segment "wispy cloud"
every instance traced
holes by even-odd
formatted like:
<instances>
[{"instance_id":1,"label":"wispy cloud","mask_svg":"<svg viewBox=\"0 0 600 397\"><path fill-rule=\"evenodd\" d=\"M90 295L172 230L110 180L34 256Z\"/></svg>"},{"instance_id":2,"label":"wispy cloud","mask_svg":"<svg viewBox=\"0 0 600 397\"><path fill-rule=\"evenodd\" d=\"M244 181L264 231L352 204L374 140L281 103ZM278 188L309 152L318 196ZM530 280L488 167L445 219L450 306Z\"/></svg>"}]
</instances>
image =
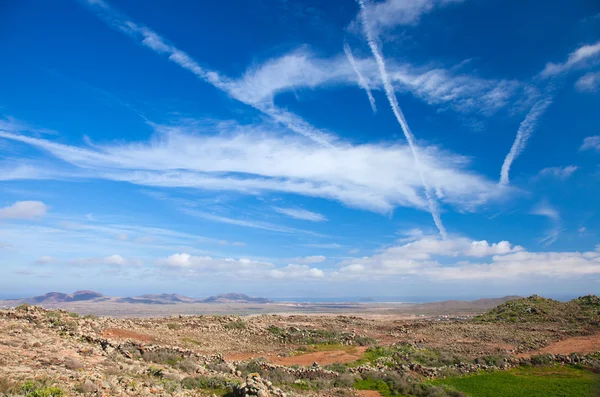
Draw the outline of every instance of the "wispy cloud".
<instances>
[{"instance_id":1,"label":"wispy cloud","mask_svg":"<svg viewBox=\"0 0 600 397\"><path fill-rule=\"evenodd\" d=\"M0 137L22 142L42 149L79 170L85 170L85 176L133 183L144 186L183 187L217 191L235 191L247 194L259 194L263 192L284 192L336 200L350 207L366 209L387 214L397 206L425 209L428 203L421 198L422 180L414 171L414 161L411 149L405 145L353 144L341 142L332 147L325 147L300 137L288 136L268 125L240 126L233 123L222 123L217 125L194 126L155 126L157 134L150 142L122 143L104 146L80 147L61 144L43 139L8 133L0 131ZM444 203L466 210L472 210L482 204L500 197L509 191L465 169L469 162L466 158L446 152L436 147L421 147L421 166L431 182L442 195Z\"/></svg>"},{"instance_id":2,"label":"wispy cloud","mask_svg":"<svg viewBox=\"0 0 600 397\"><path fill-rule=\"evenodd\" d=\"M432 11L437 7L443 6L449 4L462 2L462 0L414 0L410 1L398 0L385 0L371 4L369 1L366 12L368 27L376 36L389 29L402 25L413 25L418 23L422 16Z\"/></svg>"},{"instance_id":3,"label":"wispy cloud","mask_svg":"<svg viewBox=\"0 0 600 397\"><path fill-rule=\"evenodd\" d=\"M224 216L186 208L181 209L181 211L189 215L205 219L210 221L245 227L265 230L283 233L297 234L298 233L310 235L318 237L326 237L325 235L311 231L283 226L267 222L253 220L239 219Z\"/></svg>"},{"instance_id":4,"label":"wispy cloud","mask_svg":"<svg viewBox=\"0 0 600 397\"><path fill-rule=\"evenodd\" d=\"M319 255L315 255L313 256L294 258L290 259L290 262L292 262L296 264L311 264L324 262L327 258L325 256Z\"/></svg>"},{"instance_id":5,"label":"wispy cloud","mask_svg":"<svg viewBox=\"0 0 600 397\"><path fill-rule=\"evenodd\" d=\"M600 151L600 135L595 135L597 136L592 136L584 138L584 140L580 148L580 150L593 150Z\"/></svg>"},{"instance_id":6,"label":"wispy cloud","mask_svg":"<svg viewBox=\"0 0 600 397\"><path fill-rule=\"evenodd\" d=\"M541 77L546 78L554 76L571 71L571 70L585 68L597 64L600 60L600 42L595 42L597 43L584 45L570 53L566 61L562 63L547 63L540 75Z\"/></svg>"},{"instance_id":7,"label":"wispy cloud","mask_svg":"<svg viewBox=\"0 0 600 397\"><path fill-rule=\"evenodd\" d=\"M579 91L584 92L596 92L600 87L600 71L598 72L591 72L586 74L577 80L575 86Z\"/></svg>"},{"instance_id":8,"label":"wispy cloud","mask_svg":"<svg viewBox=\"0 0 600 397\"><path fill-rule=\"evenodd\" d=\"M332 135L318 129L291 112L278 108L271 102L258 101L243 95L239 92L228 78L215 71L203 67L185 52L171 44L157 33L147 27L139 25L111 7L105 2L99 2L95 0L88 0L89 6L96 11L99 17L104 20L111 26L127 34L134 39L158 54L167 56L169 60L192 73L200 79L227 93L236 99L256 109L273 118L277 123L281 123L289 129L327 147L336 138Z\"/></svg>"},{"instance_id":9,"label":"wispy cloud","mask_svg":"<svg viewBox=\"0 0 600 397\"><path fill-rule=\"evenodd\" d=\"M48 208L43 202L37 201L18 201L11 205L0 209L0 220L5 219L38 219L43 217L47 213Z\"/></svg>"},{"instance_id":10,"label":"wispy cloud","mask_svg":"<svg viewBox=\"0 0 600 397\"><path fill-rule=\"evenodd\" d=\"M84 265L91 265L120 266L140 266L144 264L140 259L134 258L125 258L118 254L114 254L104 257L88 257L72 259L68 261L68 264L73 265L79 266Z\"/></svg>"},{"instance_id":11,"label":"wispy cloud","mask_svg":"<svg viewBox=\"0 0 600 397\"><path fill-rule=\"evenodd\" d=\"M311 243L307 244L300 244L300 246L311 248L331 249L335 249L342 248L343 246L339 244L335 243Z\"/></svg>"},{"instance_id":12,"label":"wispy cloud","mask_svg":"<svg viewBox=\"0 0 600 397\"><path fill-rule=\"evenodd\" d=\"M305 220L315 222L322 222L327 220L327 218L321 214L304 209L300 208L292 208L272 207L277 212L296 219Z\"/></svg>"},{"instance_id":13,"label":"wispy cloud","mask_svg":"<svg viewBox=\"0 0 600 397\"><path fill-rule=\"evenodd\" d=\"M562 180L568 179L574 172L578 170L579 167L574 165L567 165L569 166L557 167L548 167L543 169L539 172L539 176L546 177L550 177Z\"/></svg>"},{"instance_id":14,"label":"wispy cloud","mask_svg":"<svg viewBox=\"0 0 600 397\"><path fill-rule=\"evenodd\" d=\"M424 173L414 136L399 105L387 73L383 55L377 43L377 37L375 37L368 20L365 2L364 0L359 0L364 28L367 40L378 66L380 75L386 94L395 116L401 128L410 148L421 182L424 188L429 210L433 218L435 224L444 239L447 234L441 219L433 193Z\"/></svg>"},{"instance_id":15,"label":"wispy cloud","mask_svg":"<svg viewBox=\"0 0 600 397\"><path fill-rule=\"evenodd\" d=\"M547 217L551 221L552 225L551 229L548 230L547 235L539 241L546 246L547 246L555 242L558 238L561 232L561 220L560 213L546 201L542 201L536 205L531 212L532 214Z\"/></svg>"},{"instance_id":16,"label":"wispy cloud","mask_svg":"<svg viewBox=\"0 0 600 397\"><path fill-rule=\"evenodd\" d=\"M509 175L511 166L516 159L524 150L531 135L535 129L539 120L546 110L552 103L552 99L548 94L546 96L534 104L520 125L516 136L512 146L503 163L500 176L500 185L507 185L509 182Z\"/></svg>"}]
</instances>

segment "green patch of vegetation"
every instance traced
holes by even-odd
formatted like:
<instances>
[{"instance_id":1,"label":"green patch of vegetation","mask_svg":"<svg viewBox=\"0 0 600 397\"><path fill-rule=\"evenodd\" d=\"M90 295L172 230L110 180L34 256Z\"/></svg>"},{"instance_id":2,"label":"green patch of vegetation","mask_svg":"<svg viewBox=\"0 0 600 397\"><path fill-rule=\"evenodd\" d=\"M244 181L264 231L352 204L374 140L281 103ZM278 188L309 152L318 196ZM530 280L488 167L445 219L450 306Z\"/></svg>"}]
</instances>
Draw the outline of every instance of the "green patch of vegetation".
<instances>
[{"instance_id":1,"label":"green patch of vegetation","mask_svg":"<svg viewBox=\"0 0 600 397\"><path fill-rule=\"evenodd\" d=\"M19 392L27 397L61 397L65 394L63 390L57 387L47 385L43 383L32 381L28 381L23 383L19 389Z\"/></svg>"},{"instance_id":2,"label":"green patch of vegetation","mask_svg":"<svg viewBox=\"0 0 600 397\"><path fill-rule=\"evenodd\" d=\"M385 397L413 396L416 397L464 397L463 393L459 391L418 381L404 374L399 374L395 372L387 371L385 372L371 372L362 374L360 378L357 378L354 384L354 388L360 390L375 390Z\"/></svg>"},{"instance_id":3,"label":"green patch of vegetation","mask_svg":"<svg viewBox=\"0 0 600 397\"><path fill-rule=\"evenodd\" d=\"M404 344L397 347L397 352L394 356L398 363L409 363L413 362L430 367L438 367L456 364L463 362L467 362L471 361L470 359L465 357L435 349L420 347L410 344Z\"/></svg>"},{"instance_id":4,"label":"green patch of vegetation","mask_svg":"<svg viewBox=\"0 0 600 397\"><path fill-rule=\"evenodd\" d=\"M68 316L69 315L72 318L78 318L81 316L78 313L74 312L69 312Z\"/></svg>"},{"instance_id":5,"label":"green patch of vegetation","mask_svg":"<svg viewBox=\"0 0 600 397\"><path fill-rule=\"evenodd\" d=\"M208 390L216 394L223 395L227 395L233 392L235 386L239 384L239 382L223 378L213 377L197 376L199 377L189 377L182 380L181 384L183 388L190 389L199 389Z\"/></svg>"},{"instance_id":6,"label":"green patch of vegetation","mask_svg":"<svg viewBox=\"0 0 600 397\"><path fill-rule=\"evenodd\" d=\"M555 365L557 366L531 367L522 367L504 371L499 371L453 378L439 379L431 382L432 384L450 386L473 397L507 397L511 396L530 397L577 397L594 396L600 381L600 376L589 371L572 367Z\"/></svg>"},{"instance_id":7,"label":"green patch of vegetation","mask_svg":"<svg viewBox=\"0 0 600 397\"><path fill-rule=\"evenodd\" d=\"M354 339L354 343L360 346L371 346L376 344L377 343L377 339L370 337L363 336L359 336Z\"/></svg>"},{"instance_id":8,"label":"green patch of vegetation","mask_svg":"<svg viewBox=\"0 0 600 397\"><path fill-rule=\"evenodd\" d=\"M27 303L24 303L14 308L19 311L24 311L31 307L31 305Z\"/></svg>"},{"instance_id":9,"label":"green patch of vegetation","mask_svg":"<svg viewBox=\"0 0 600 397\"><path fill-rule=\"evenodd\" d=\"M400 395L398 394L393 394L392 390L388 384L384 380L378 379L371 379L360 379L355 382L354 388L358 390L373 390L377 391L385 397L389 396Z\"/></svg>"},{"instance_id":10,"label":"green patch of vegetation","mask_svg":"<svg viewBox=\"0 0 600 397\"><path fill-rule=\"evenodd\" d=\"M267 329L267 331L276 336L282 336L285 334L285 330L282 328L274 325L270 325Z\"/></svg>"},{"instance_id":11,"label":"green patch of vegetation","mask_svg":"<svg viewBox=\"0 0 600 397\"><path fill-rule=\"evenodd\" d=\"M163 378L164 375L163 370L157 367L152 366L148 368L147 367L146 374L152 377L161 378Z\"/></svg>"},{"instance_id":12,"label":"green patch of vegetation","mask_svg":"<svg viewBox=\"0 0 600 397\"><path fill-rule=\"evenodd\" d=\"M159 364L164 364L172 366L176 366L179 362L183 360L183 357L180 355L172 352L164 351L146 351L142 354L142 358L146 361L153 362Z\"/></svg>"},{"instance_id":13,"label":"green patch of vegetation","mask_svg":"<svg viewBox=\"0 0 600 397\"><path fill-rule=\"evenodd\" d=\"M182 328L182 325L178 323L168 323L167 326L170 330L178 330Z\"/></svg>"},{"instance_id":14,"label":"green patch of vegetation","mask_svg":"<svg viewBox=\"0 0 600 397\"><path fill-rule=\"evenodd\" d=\"M391 358L395 354L397 350L393 348L389 347L383 347L380 346L368 348L360 359L356 361L349 364L348 367L355 367L366 364L370 364L375 363L378 359L385 358Z\"/></svg>"},{"instance_id":15,"label":"green patch of vegetation","mask_svg":"<svg viewBox=\"0 0 600 397\"><path fill-rule=\"evenodd\" d=\"M573 323L584 323L596 325L600 324L600 299L598 296L590 295L577 298L567 302L562 302L545 298L535 295L529 297L508 301L485 313L473 319L477 322L550 322Z\"/></svg>"},{"instance_id":16,"label":"green patch of vegetation","mask_svg":"<svg viewBox=\"0 0 600 397\"><path fill-rule=\"evenodd\" d=\"M230 330L241 330L246 329L247 325L246 324L243 320L239 319L229 322L224 325L224 328Z\"/></svg>"}]
</instances>

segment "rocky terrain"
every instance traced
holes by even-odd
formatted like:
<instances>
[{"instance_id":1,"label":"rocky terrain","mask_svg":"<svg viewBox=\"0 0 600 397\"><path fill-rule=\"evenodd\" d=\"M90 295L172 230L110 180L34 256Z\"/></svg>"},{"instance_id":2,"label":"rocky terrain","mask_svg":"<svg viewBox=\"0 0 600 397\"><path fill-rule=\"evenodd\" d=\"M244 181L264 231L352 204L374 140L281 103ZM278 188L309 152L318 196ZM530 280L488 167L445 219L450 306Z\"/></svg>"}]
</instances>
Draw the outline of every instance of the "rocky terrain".
<instances>
[{"instance_id":1,"label":"rocky terrain","mask_svg":"<svg viewBox=\"0 0 600 397\"><path fill-rule=\"evenodd\" d=\"M377 396L379 392L356 390L380 382L392 385L397 395L428 396L461 396L460 392L431 385L424 380L529 365L557 363L600 369L599 297L585 297L563 304L562 311L553 311L556 303L534 297L509 301L475 319L450 319L443 321L435 317L417 320L382 317L299 315L262 315L242 317L229 315L203 315L154 318L124 318L85 316L64 310L49 310L27 304L0 311L0 396L50 397L55 396Z\"/></svg>"}]
</instances>

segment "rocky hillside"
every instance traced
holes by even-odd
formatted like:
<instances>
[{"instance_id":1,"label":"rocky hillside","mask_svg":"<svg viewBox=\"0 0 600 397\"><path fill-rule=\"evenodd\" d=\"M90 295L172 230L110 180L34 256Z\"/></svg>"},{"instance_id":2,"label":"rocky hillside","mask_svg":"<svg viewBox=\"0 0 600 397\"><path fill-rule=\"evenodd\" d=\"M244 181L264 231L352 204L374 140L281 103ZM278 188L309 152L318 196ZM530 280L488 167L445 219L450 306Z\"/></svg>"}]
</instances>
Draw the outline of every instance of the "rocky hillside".
<instances>
[{"instance_id":1,"label":"rocky hillside","mask_svg":"<svg viewBox=\"0 0 600 397\"><path fill-rule=\"evenodd\" d=\"M555 300L541 297L536 295L530 297L508 301L487 312L482 315L476 317L474 321L485 322L548 322L571 323L585 323L595 325L600 325L600 297L593 295L589 295L577 298L567 302L562 302Z\"/></svg>"}]
</instances>

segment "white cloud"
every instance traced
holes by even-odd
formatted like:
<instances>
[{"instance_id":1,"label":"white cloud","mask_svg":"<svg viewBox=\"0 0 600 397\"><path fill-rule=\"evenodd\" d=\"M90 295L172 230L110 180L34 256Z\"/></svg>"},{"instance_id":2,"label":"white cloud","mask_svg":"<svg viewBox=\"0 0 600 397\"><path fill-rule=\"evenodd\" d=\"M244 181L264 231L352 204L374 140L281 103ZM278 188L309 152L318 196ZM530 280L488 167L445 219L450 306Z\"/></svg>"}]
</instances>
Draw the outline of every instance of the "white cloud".
<instances>
[{"instance_id":1,"label":"white cloud","mask_svg":"<svg viewBox=\"0 0 600 397\"><path fill-rule=\"evenodd\" d=\"M320 263L328 259L324 256L320 255L316 255L314 256L310 256L304 257L294 258L290 261L298 264L307 264Z\"/></svg>"},{"instance_id":2,"label":"white cloud","mask_svg":"<svg viewBox=\"0 0 600 397\"><path fill-rule=\"evenodd\" d=\"M300 208L292 208L272 207L277 212L296 219L305 220L315 222L320 222L325 221L328 219L321 214Z\"/></svg>"},{"instance_id":3,"label":"white cloud","mask_svg":"<svg viewBox=\"0 0 600 397\"><path fill-rule=\"evenodd\" d=\"M55 260L53 257L49 256L41 256L36 260L36 264L43 264L41 265L49 264L55 262Z\"/></svg>"},{"instance_id":4,"label":"white cloud","mask_svg":"<svg viewBox=\"0 0 600 397\"><path fill-rule=\"evenodd\" d=\"M348 206L387 214L398 205L426 210L427 204L422 195L422 184L418 174L414 172L414 161L407 145L355 144L339 142L334 146L325 147L300 137L274 134L270 125L240 126L229 122L214 125L156 126L157 134L150 142L125 143L87 148L59 144L48 140L0 132L0 136L32 145L49 152L57 158L85 171L87 176L159 187L183 187L222 191L236 191L247 194L260 194L264 192L284 192L339 201ZM443 196L442 203L466 210L472 210L482 204L500 197L510 191L466 169L469 162L467 158L431 146L421 148L421 165L428 180ZM219 135L199 135L215 133Z\"/></svg>"},{"instance_id":5,"label":"white cloud","mask_svg":"<svg viewBox=\"0 0 600 397\"><path fill-rule=\"evenodd\" d=\"M48 208L43 202L37 201L18 201L11 205L0 209L0 219L35 219L43 217L47 213Z\"/></svg>"},{"instance_id":6,"label":"white cloud","mask_svg":"<svg viewBox=\"0 0 600 397\"><path fill-rule=\"evenodd\" d=\"M531 212L532 214L542 216L549 218L553 226L547 231L546 236L540 239L540 242L547 246L555 242L558 238L561 232L561 220L560 213L546 201L541 201Z\"/></svg>"},{"instance_id":7,"label":"white cloud","mask_svg":"<svg viewBox=\"0 0 600 397\"><path fill-rule=\"evenodd\" d=\"M598 135L594 136L586 137L583 142L580 148L580 150L593 150L600 151L600 135Z\"/></svg>"},{"instance_id":8,"label":"white cloud","mask_svg":"<svg viewBox=\"0 0 600 397\"><path fill-rule=\"evenodd\" d=\"M600 86L600 71L598 72L592 72L588 73L581 77L577 80L575 86L577 90L584 92L596 92Z\"/></svg>"},{"instance_id":9,"label":"white cloud","mask_svg":"<svg viewBox=\"0 0 600 397\"><path fill-rule=\"evenodd\" d=\"M193 273L214 273L231 272L235 273L254 272L267 269L271 269L275 266L272 263L257 261L245 258L236 259L232 258L216 258L208 256L196 256L185 253L177 253L166 258L155 260L156 266Z\"/></svg>"},{"instance_id":10,"label":"white cloud","mask_svg":"<svg viewBox=\"0 0 600 397\"><path fill-rule=\"evenodd\" d=\"M332 249L335 249L342 248L342 245L335 243L310 243L308 244L301 244L301 246L312 248Z\"/></svg>"},{"instance_id":11,"label":"white cloud","mask_svg":"<svg viewBox=\"0 0 600 397\"><path fill-rule=\"evenodd\" d=\"M292 264L277 269L272 263L242 258L238 259L232 258L218 258L207 256L195 256L185 253L178 253L165 258L156 260L155 264L160 268L168 269L190 275L210 275L225 274L238 277L262 279L266 278L285 279L311 279L324 277L324 272L319 269L310 267L306 265Z\"/></svg>"},{"instance_id":12,"label":"white cloud","mask_svg":"<svg viewBox=\"0 0 600 397\"><path fill-rule=\"evenodd\" d=\"M268 273L269 276L276 279L319 279L324 277L325 273L321 270L316 268L312 268L306 265L289 264L285 267L277 269L270 270Z\"/></svg>"},{"instance_id":13,"label":"white cloud","mask_svg":"<svg viewBox=\"0 0 600 397\"><path fill-rule=\"evenodd\" d=\"M119 233L118 235L117 233L116 239L120 241L127 241L129 238L128 234L124 233Z\"/></svg>"},{"instance_id":14,"label":"white cloud","mask_svg":"<svg viewBox=\"0 0 600 397\"><path fill-rule=\"evenodd\" d=\"M318 237L324 237L324 235L307 230L300 229L283 226L267 222L232 218L187 208L179 208L183 213L215 222L228 224L258 229L273 231L283 233L299 233L306 234Z\"/></svg>"},{"instance_id":15,"label":"white cloud","mask_svg":"<svg viewBox=\"0 0 600 397\"><path fill-rule=\"evenodd\" d=\"M355 277L366 279L375 277L408 276L439 280L472 280L483 279L488 280L501 279L514 280L526 277L555 277L566 278L587 275L600 275L600 252L529 252L518 246L514 246L506 241L490 244L485 241L472 241L466 238L452 237L445 241L430 235L413 242L388 248L381 253L372 256L348 260L341 262L337 271L331 276L341 278ZM482 258L489 257L488 262L472 262L467 258Z\"/></svg>"},{"instance_id":16,"label":"white cloud","mask_svg":"<svg viewBox=\"0 0 600 397\"><path fill-rule=\"evenodd\" d=\"M567 165L569 166L555 167L548 167L543 169L539 172L539 176L546 177L550 177L562 180L568 179L579 167L574 165Z\"/></svg>"},{"instance_id":17,"label":"white cloud","mask_svg":"<svg viewBox=\"0 0 600 397\"><path fill-rule=\"evenodd\" d=\"M11 250L15 248L10 244L2 241L0 241L0 242L0 249L4 249Z\"/></svg>"},{"instance_id":18,"label":"white cloud","mask_svg":"<svg viewBox=\"0 0 600 397\"><path fill-rule=\"evenodd\" d=\"M317 58L305 47L269 60L248 70L238 79L229 81L227 85L235 97L254 103L272 103L275 96L280 93L292 91L296 92L300 88L312 89L340 85L358 85L364 89L383 90L376 62L369 58L354 58L354 67L361 71L362 80L357 83L356 74L353 67L342 54L327 58ZM420 67L415 65L388 60L386 65L390 81L397 93L411 93L428 104L448 106L462 112L474 111L478 112L491 113L508 105L511 98L518 94L524 94L525 85L517 81L511 80L483 79L472 74L458 74L451 70L429 65Z\"/></svg>"},{"instance_id":19,"label":"white cloud","mask_svg":"<svg viewBox=\"0 0 600 397\"><path fill-rule=\"evenodd\" d=\"M72 259L67 261L68 264L73 265L79 266L84 265L101 265L122 267L123 266L140 266L144 263L139 259L135 258L131 258L127 259L118 254L115 254L104 257L89 257Z\"/></svg>"},{"instance_id":20,"label":"white cloud","mask_svg":"<svg viewBox=\"0 0 600 397\"><path fill-rule=\"evenodd\" d=\"M227 93L236 99L259 110L286 127L322 145L328 146L337 139L327 131L319 130L294 114L274 106L273 99L276 94L301 88L313 89L320 86L329 86L339 84L357 84L353 66L363 74L362 88L382 89L375 62L371 59L356 59L354 66L341 54L325 59L315 58L305 46L292 52L250 68L238 79L228 78L215 71L202 67L188 55L148 28L137 25L104 4L94 8L112 26L124 32L158 54L167 55L169 59L206 82ZM447 104L460 111L492 112L507 105L508 99L524 87L519 82L504 80L488 80L466 75L455 75L450 71L442 68L416 67L409 64L388 63L390 78L397 91L409 91L431 104ZM416 22L419 16L436 6L456 2L460 0L420 0L409 2L402 0L394 0L376 4L368 9L376 28Z\"/></svg>"},{"instance_id":21,"label":"white cloud","mask_svg":"<svg viewBox=\"0 0 600 397\"><path fill-rule=\"evenodd\" d=\"M386 0L379 2L373 3L366 8L367 16L369 23L369 28L377 35L388 29L401 25L412 25L417 24L422 16L432 11L436 7L443 6L449 4L462 2L462 0L413 0L409 1L403 0Z\"/></svg>"},{"instance_id":22,"label":"white cloud","mask_svg":"<svg viewBox=\"0 0 600 397\"><path fill-rule=\"evenodd\" d=\"M556 221L560 220L560 215L558 211L547 203L548 202L540 202L531 212L532 214L537 215L544 216Z\"/></svg>"},{"instance_id":23,"label":"white cloud","mask_svg":"<svg viewBox=\"0 0 600 397\"><path fill-rule=\"evenodd\" d=\"M597 63L600 59L600 42L582 46L570 53L567 59L564 63L547 63L540 75L545 78L568 72L574 69L580 69Z\"/></svg>"}]
</instances>

